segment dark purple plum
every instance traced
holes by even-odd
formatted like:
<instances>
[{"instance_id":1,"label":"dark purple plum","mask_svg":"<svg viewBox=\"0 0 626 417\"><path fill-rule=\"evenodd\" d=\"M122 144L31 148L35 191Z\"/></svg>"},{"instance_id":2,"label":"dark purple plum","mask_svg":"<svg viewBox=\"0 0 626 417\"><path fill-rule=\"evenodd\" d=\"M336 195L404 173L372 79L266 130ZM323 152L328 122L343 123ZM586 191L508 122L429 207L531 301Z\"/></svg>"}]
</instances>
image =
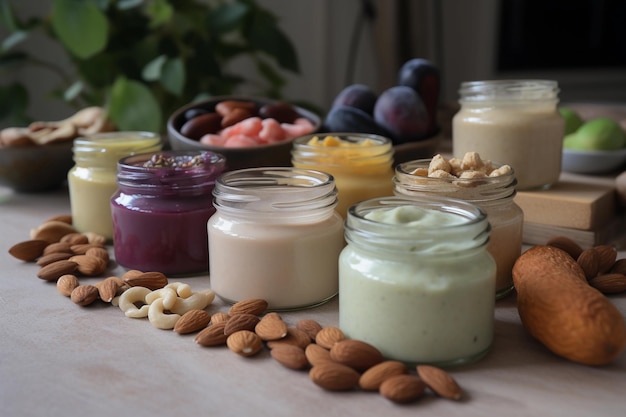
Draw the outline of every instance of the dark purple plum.
<instances>
[{"instance_id":1,"label":"dark purple plum","mask_svg":"<svg viewBox=\"0 0 626 417\"><path fill-rule=\"evenodd\" d=\"M376 93L369 87L363 84L351 84L343 89L335 98L330 109L343 105L357 108L364 111L369 114L373 114L374 105L377 99Z\"/></svg>"},{"instance_id":2,"label":"dark purple plum","mask_svg":"<svg viewBox=\"0 0 626 417\"><path fill-rule=\"evenodd\" d=\"M350 106L343 105L332 108L328 113L323 124L323 129L327 132L338 132L367 133L376 134L389 137L389 133L375 122L371 115L360 109Z\"/></svg>"},{"instance_id":3,"label":"dark purple plum","mask_svg":"<svg viewBox=\"0 0 626 417\"><path fill-rule=\"evenodd\" d=\"M429 115L430 131L433 134L437 129L437 111L440 92L440 70L431 61L421 58L416 58L406 61L399 70L397 83L398 85L411 87L419 95L423 102Z\"/></svg>"},{"instance_id":4,"label":"dark purple plum","mask_svg":"<svg viewBox=\"0 0 626 417\"><path fill-rule=\"evenodd\" d=\"M402 143L410 141L418 140L425 137L429 134L429 117L423 102L417 93L411 88L407 86L395 86L386 90L379 96L374 109L374 121L390 133L394 143Z\"/></svg>"}]
</instances>

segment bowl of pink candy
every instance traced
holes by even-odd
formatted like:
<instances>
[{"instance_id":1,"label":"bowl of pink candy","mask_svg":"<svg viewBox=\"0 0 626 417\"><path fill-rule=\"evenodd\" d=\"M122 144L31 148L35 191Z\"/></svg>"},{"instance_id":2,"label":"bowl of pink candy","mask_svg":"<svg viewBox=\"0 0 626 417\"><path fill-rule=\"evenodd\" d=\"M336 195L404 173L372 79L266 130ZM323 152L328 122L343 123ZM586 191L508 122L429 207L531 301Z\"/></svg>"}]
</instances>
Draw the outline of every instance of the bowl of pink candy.
<instances>
[{"instance_id":1,"label":"bowl of pink candy","mask_svg":"<svg viewBox=\"0 0 626 417\"><path fill-rule=\"evenodd\" d=\"M172 113L167 123L168 141L173 150L207 150L224 155L229 170L263 166L291 166L291 156L292 140L297 137L317 132L321 125L321 118L314 113L298 106L282 101L251 97L223 96L189 104Z\"/></svg>"}]
</instances>

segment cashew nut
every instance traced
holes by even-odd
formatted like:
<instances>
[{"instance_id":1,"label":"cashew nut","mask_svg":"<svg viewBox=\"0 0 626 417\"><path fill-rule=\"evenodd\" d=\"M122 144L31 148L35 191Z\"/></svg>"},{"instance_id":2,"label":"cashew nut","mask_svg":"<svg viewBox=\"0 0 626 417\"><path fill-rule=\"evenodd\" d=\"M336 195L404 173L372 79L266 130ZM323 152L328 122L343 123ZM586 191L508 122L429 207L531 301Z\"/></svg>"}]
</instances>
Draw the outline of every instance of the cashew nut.
<instances>
[{"instance_id":1,"label":"cashew nut","mask_svg":"<svg viewBox=\"0 0 626 417\"><path fill-rule=\"evenodd\" d=\"M164 314L164 298L157 298L149 305L148 314L149 321L156 327L160 329L173 329L177 321L180 319L181 315L173 313L174 314Z\"/></svg>"},{"instance_id":2,"label":"cashew nut","mask_svg":"<svg viewBox=\"0 0 626 417\"><path fill-rule=\"evenodd\" d=\"M166 285L165 288L171 288L175 290L179 297L183 298L187 298L192 295L192 291L190 285L185 283L179 282L173 282Z\"/></svg>"},{"instance_id":3,"label":"cashew nut","mask_svg":"<svg viewBox=\"0 0 626 417\"><path fill-rule=\"evenodd\" d=\"M163 299L163 305L164 309L169 310L172 308L177 301L177 294L175 290L171 288L164 288L166 287L151 291L147 296L146 294L145 301L148 304L152 304L156 300L160 298Z\"/></svg>"},{"instance_id":4,"label":"cashew nut","mask_svg":"<svg viewBox=\"0 0 626 417\"><path fill-rule=\"evenodd\" d=\"M170 310L173 313L179 314L181 315L192 309L204 309L210 304L211 304L215 297L215 292L209 289L204 291L196 292L192 293L189 297L185 298L178 297L176 302Z\"/></svg>"},{"instance_id":5,"label":"cashew nut","mask_svg":"<svg viewBox=\"0 0 626 417\"><path fill-rule=\"evenodd\" d=\"M148 288L139 286L135 286L128 289L121 294L119 300L119 308L124 312L127 317L134 318L143 318L148 316L149 305L145 304L145 297L152 291ZM141 307L137 307L136 303L144 303Z\"/></svg>"}]
</instances>

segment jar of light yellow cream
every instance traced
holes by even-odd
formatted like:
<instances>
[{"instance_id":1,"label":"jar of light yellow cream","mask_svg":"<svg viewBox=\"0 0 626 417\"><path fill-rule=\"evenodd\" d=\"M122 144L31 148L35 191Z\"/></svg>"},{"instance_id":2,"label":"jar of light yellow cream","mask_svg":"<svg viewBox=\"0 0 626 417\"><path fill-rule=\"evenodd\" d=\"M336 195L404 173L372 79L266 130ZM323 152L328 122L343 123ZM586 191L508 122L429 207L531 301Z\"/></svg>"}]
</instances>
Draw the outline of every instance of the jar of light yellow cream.
<instances>
[{"instance_id":1,"label":"jar of light yellow cream","mask_svg":"<svg viewBox=\"0 0 626 417\"><path fill-rule=\"evenodd\" d=\"M491 226L491 233L487 249L496 262L497 268L495 298L499 299L509 294L513 288L512 271L514 263L521 254L523 231L523 211L514 201L516 180L514 171L510 166L484 162L478 157L481 166L447 175L436 169L441 165L470 166L466 161L452 158L448 161L439 154L431 159L410 161L397 166L394 181L396 195L412 198L419 198L424 195L436 195L464 200L477 205L485 211ZM471 174L464 178L464 173Z\"/></svg>"},{"instance_id":2,"label":"jar of light yellow cream","mask_svg":"<svg viewBox=\"0 0 626 417\"><path fill-rule=\"evenodd\" d=\"M413 364L424 363L448 366L476 361L487 353L492 343L494 318L495 262L486 249L490 231L490 225L484 212L476 206L463 201L433 196L414 198L390 197L364 201L351 207L346 222L345 236L348 243L341 254L339 264L339 326L348 337L365 341L377 347L385 357Z\"/></svg>"},{"instance_id":3,"label":"jar of light yellow cream","mask_svg":"<svg viewBox=\"0 0 626 417\"><path fill-rule=\"evenodd\" d=\"M121 158L135 154L159 151L162 147L162 143L160 135L148 132L108 132L75 139L73 149L75 165L68 173L68 181L72 219L75 227L78 231L84 232L89 231L98 233L109 239L113 239L113 224L110 206L110 199L117 190L117 163Z\"/></svg>"},{"instance_id":4,"label":"jar of light yellow cream","mask_svg":"<svg viewBox=\"0 0 626 417\"><path fill-rule=\"evenodd\" d=\"M478 81L462 83L459 91L461 110L454 116L452 130L454 157L461 157L468 152L478 152L483 158L509 165L514 168L518 182L517 190L548 188L558 180L561 172L562 146L564 134L564 121L557 109L559 88L556 81L544 80L499 80L497 81Z\"/></svg>"}]
</instances>

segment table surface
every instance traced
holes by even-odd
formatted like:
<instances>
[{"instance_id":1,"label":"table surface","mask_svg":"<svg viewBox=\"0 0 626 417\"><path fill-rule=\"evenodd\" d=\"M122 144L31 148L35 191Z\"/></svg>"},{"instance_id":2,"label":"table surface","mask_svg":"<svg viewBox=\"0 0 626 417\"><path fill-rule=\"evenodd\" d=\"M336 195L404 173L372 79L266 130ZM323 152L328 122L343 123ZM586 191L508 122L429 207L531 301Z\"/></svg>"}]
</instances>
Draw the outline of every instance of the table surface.
<instances>
[{"instance_id":1,"label":"table surface","mask_svg":"<svg viewBox=\"0 0 626 417\"><path fill-rule=\"evenodd\" d=\"M8 247L29 237L29 230L53 215L69 213L69 200L66 189L40 194L18 194L0 187L1 242L0 263L0 416L132 416L176 415L259 416L382 415L391 416L414 415L465 417L504 414L508 416L626 416L626 353L610 366L592 367L576 364L555 356L528 335L520 324L514 294L496 303L494 344L490 353L479 362L450 370L465 392L465 400L456 402L427 395L412 405L395 405L377 394L355 390L350 392L327 392L313 384L305 371L288 370L275 362L266 351L252 358L240 357L224 347L208 348L195 344L193 336L155 328L145 319L127 319L119 308L101 303L81 308L57 292L54 284L38 279L36 264L20 262L8 254ZM337 299L313 309L281 314L290 325L302 318L313 318L325 326L338 325ZM188 283L195 291L209 288L208 275L174 280ZM610 297L626 317L626 294ZM217 300L208 308L211 313L228 307ZM114 264L106 274L120 275L124 270ZM82 283L97 282L98 278L89 278Z\"/></svg>"}]
</instances>

